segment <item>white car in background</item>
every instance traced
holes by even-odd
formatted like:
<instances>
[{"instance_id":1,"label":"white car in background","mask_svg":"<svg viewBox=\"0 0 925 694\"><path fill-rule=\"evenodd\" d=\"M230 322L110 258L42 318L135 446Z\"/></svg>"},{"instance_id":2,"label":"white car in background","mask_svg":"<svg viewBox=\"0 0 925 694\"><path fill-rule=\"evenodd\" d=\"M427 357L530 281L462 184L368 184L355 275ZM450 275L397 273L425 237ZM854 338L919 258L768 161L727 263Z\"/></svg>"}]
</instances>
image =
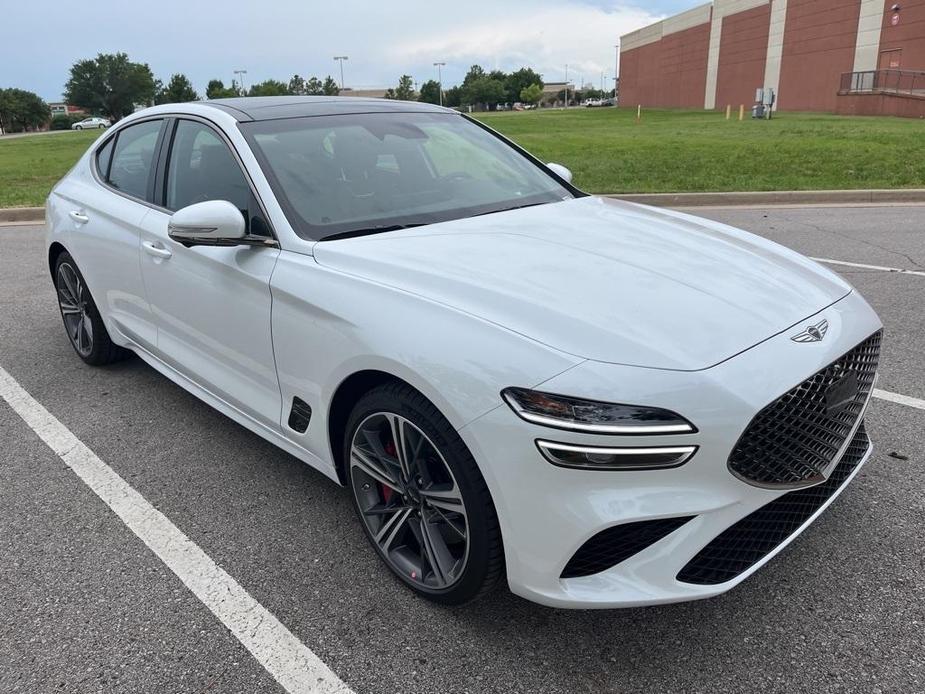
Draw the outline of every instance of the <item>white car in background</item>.
<instances>
[{"instance_id":1,"label":"white car in background","mask_svg":"<svg viewBox=\"0 0 925 694\"><path fill-rule=\"evenodd\" d=\"M110 127L111 124L109 120L99 117L88 117L71 125L71 129L75 130L90 129L102 129Z\"/></svg>"},{"instance_id":2,"label":"white car in background","mask_svg":"<svg viewBox=\"0 0 925 694\"><path fill-rule=\"evenodd\" d=\"M588 608L654 604L716 596L746 579L805 529L858 473L872 449L862 421L876 378L882 325L868 304L844 280L804 257L752 234L680 213L586 195L571 185L568 169L539 161L475 120L436 106L380 100L287 97L238 99L159 106L130 115L97 142L53 190L47 202L48 261L68 339L85 363L101 366L133 352L156 370L233 419L347 487L369 543L399 580L428 599L455 605L479 596L504 577L514 593L547 605Z\"/></svg>"}]
</instances>

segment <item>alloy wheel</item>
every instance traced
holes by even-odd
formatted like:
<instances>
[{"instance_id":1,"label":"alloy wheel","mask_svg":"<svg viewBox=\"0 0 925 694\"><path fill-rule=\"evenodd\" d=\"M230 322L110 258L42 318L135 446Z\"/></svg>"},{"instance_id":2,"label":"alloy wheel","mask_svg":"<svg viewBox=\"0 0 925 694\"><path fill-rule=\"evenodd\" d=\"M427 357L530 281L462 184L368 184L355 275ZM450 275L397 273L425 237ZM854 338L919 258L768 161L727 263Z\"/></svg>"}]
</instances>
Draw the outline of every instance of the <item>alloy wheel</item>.
<instances>
[{"instance_id":1,"label":"alloy wheel","mask_svg":"<svg viewBox=\"0 0 925 694\"><path fill-rule=\"evenodd\" d=\"M442 454L424 432L409 420L394 413L379 412L364 419L354 433L350 451L351 483L363 521L377 549L394 571L415 586L436 591L448 588L459 580L465 569L469 553L469 525L461 491L452 472Z\"/></svg>"},{"instance_id":2,"label":"alloy wheel","mask_svg":"<svg viewBox=\"0 0 925 694\"><path fill-rule=\"evenodd\" d=\"M59 304L67 333L73 345L79 354L84 357L89 356L93 349L93 327L88 305L89 301L89 295L80 277L72 265L68 263L63 263L58 267L56 284Z\"/></svg>"}]
</instances>

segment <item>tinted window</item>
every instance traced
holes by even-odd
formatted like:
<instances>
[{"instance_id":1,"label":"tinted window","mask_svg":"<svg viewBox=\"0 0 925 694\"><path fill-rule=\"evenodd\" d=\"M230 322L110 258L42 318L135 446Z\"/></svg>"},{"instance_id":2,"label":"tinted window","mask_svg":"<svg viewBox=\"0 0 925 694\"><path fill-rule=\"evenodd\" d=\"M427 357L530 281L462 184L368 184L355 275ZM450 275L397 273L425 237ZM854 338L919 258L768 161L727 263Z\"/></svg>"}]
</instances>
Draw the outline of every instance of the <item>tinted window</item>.
<instances>
[{"instance_id":1,"label":"tinted window","mask_svg":"<svg viewBox=\"0 0 925 694\"><path fill-rule=\"evenodd\" d=\"M100 176L105 179L108 175L109 165L115 140L115 138L110 138L106 145L97 152L97 165Z\"/></svg>"},{"instance_id":2,"label":"tinted window","mask_svg":"<svg viewBox=\"0 0 925 694\"><path fill-rule=\"evenodd\" d=\"M192 204L212 200L225 200L234 204L248 218L248 211L251 205L251 191L242 171L229 148L214 130L199 122L180 120L177 124L169 159L166 189L166 208L175 211Z\"/></svg>"},{"instance_id":3,"label":"tinted window","mask_svg":"<svg viewBox=\"0 0 925 694\"><path fill-rule=\"evenodd\" d=\"M334 235L401 225L427 224L530 205L557 202L573 195L540 167L500 139L460 115L425 113L379 113L296 118L243 123L239 126L252 145L270 181L298 233L308 239L322 239Z\"/></svg>"},{"instance_id":4,"label":"tinted window","mask_svg":"<svg viewBox=\"0 0 925 694\"><path fill-rule=\"evenodd\" d=\"M127 194L143 199L147 198L148 187L154 163L156 145L162 121L156 120L141 123L124 128L118 134L112 157L108 181L112 186Z\"/></svg>"}]
</instances>

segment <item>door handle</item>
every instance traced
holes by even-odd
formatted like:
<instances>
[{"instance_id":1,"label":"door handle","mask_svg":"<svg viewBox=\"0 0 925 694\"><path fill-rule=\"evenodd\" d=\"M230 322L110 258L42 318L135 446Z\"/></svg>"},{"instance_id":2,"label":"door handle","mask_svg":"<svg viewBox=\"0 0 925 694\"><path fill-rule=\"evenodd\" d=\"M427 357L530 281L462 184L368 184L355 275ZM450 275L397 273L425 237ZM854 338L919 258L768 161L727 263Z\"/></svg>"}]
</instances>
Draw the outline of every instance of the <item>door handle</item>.
<instances>
[{"instance_id":1,"label":"door handle","mask_svg":"<svg viewBox=\"0 0 925 694\"><path fill-rule=\"evenodd\" d=\"M89 221L89 217L82 212L83 211L75 210L68 213L72 220L73 220L79 224L85 224Z\"/></svg>"},{"instance_id":2,"label":"door handle","mask_svg":"<svg viewBox=\"0 0 925 694\"><path fill-rule=\"evenodd\" d=\"M144 249L148 254L158 258L167 259L173 255L171 251L157 244L149 242L143 242L142 245Z\"/></svg>"}]
</instances>

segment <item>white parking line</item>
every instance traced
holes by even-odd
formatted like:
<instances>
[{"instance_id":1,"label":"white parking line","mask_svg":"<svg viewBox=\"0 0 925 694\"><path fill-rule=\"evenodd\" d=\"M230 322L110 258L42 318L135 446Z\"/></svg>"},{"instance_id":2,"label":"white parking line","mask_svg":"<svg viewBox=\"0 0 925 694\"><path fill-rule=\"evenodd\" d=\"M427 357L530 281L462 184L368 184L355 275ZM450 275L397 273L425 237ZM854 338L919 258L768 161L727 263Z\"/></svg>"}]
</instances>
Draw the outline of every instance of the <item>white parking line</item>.
<instances>
[{"instance_id":1,"label":"white parking line","mask_svg":"<svg viewBox=\"0 0 925 694\"><path fill-rule=\"evenodd\" d=\"M882 271L901 274L907 274L912 275L925 276L925 271L920 271L910 270L850 262L824 258L813 257L810 259L823 263L837 265Z\"/></svg>"},{"instance_id":2,"label":"white parking line","mask_svg":"<svg viewBox=\"0 0 925 694\"><path fill-rule=\"evenodd\" d=\"M920 399L907 396L878 389L874 389L873 396L877 398L889 401L922 410L925 410L925 400Z\"/></svg>"},{"instance_id":3,"label":"white parking line","mask_svg":"<svg viewBox=\"0 0 925 694\"><path fill-rule=\"evenodd\" d=\"M68 429L33 398L0 365L0 395L39 437L164 563L221 622L289 694L354 694L319 658L167 518L99 458Z\"/></svg>"}]
</instances>

